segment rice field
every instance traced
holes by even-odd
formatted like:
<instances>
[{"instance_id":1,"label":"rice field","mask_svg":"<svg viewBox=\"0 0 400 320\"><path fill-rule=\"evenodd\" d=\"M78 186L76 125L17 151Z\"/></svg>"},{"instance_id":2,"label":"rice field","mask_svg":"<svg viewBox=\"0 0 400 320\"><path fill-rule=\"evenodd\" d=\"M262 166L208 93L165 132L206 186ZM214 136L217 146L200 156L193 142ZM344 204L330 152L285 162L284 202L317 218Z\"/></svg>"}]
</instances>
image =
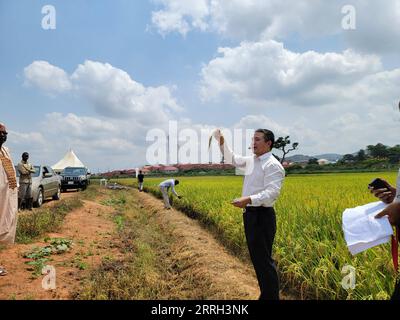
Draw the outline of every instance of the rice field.
<instances>
[{"instance_id":1,"label":"rice field","mask_svg":"<svg viewBox=\"0 0 400 320\"><path fill-rule=\"evenodd\" d=\"M290 176L286 178L279 200L275 206L277 214L277 230L274 249L274 256L277 261L282 285L293 290L303 299L389 299L394 287L395 275L390 252L390 244L382 245L352 257L347 248L342 231L341 223L342 212L348 208L376 201L367 188L368 183L375 177L382 177L394 185L396 180L397 172L386 172L384 173L369 173L306 175ZM180 177L180 184L175 188L179 194L183 195L182 199L173 198L173 206L197 218L216 232L224 244L240 256L247 257L247 249L244 235L241 210L232 206L229 201L240 196L243 177ZM341 283L346 274L342 274L342 268L346 265L352 265L356 270L356 285L354 290L343 290ZM160 196L157 186L163 178L147 178L144 189ZM129 185L135 185L135 179L125 179L118 182Z\"/></svg>"}]
</instances>

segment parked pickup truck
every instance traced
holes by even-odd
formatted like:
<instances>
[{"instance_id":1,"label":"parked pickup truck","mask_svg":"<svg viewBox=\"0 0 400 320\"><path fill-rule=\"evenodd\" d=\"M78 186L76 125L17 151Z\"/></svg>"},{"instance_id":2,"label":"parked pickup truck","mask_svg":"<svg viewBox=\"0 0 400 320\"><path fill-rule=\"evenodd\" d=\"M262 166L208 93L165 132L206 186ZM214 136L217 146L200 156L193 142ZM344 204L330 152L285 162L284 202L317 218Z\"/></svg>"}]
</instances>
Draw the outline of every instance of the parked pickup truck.
<instances>
[{"instance_id":1,"label":"parked pickup truck","mask_svg":"<svg viewBox=\"0 0 400 320\"><path fill-rule=\"evenodd\" d=\"M61 190L64 192L69 189L78 189L85 190L90 183L90 173L89 173L87 168L83 167L66 167L61 173L62 180L61 181Z\"/></svg>"}]
</instances>

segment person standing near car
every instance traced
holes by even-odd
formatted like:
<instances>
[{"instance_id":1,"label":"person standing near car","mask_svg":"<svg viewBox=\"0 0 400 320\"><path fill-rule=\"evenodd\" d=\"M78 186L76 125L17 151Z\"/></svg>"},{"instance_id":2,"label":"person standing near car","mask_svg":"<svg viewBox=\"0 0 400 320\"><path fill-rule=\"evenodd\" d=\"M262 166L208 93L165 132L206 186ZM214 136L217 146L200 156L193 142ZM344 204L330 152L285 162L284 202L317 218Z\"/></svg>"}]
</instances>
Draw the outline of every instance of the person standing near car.
<instances>
[{"instance_id":1,"label":"person standing near car","mask_svg":"<svg viewBox=\"0 0 400 320\"><path fill-rule=\"evenodd\" d=\"M25 201L26 208L29 210L32 210L33 203L32 186L32 179L31 174L36 172L32 165L28 162L29 156L28 152L24 152L22 155L22 159L17 168L20 175L19 181L18 206L18 210L20 210L22 202Z\"/></svg>"},{"instance_id":2,"label":"person standing near car","mask_svg":"<svg viewBox=\"0 0 400 320\"><path fill-rule=\"evenodd\" d=\"M16 227L17 223L17 181L15 169L8 149L2 145L7 141L8 134L4 124L0 123L0 201L0 244L13 244L15 240ZM4 267L0 266L0 276L6 275L7 271Z\"/></svg>"}]
</instances>

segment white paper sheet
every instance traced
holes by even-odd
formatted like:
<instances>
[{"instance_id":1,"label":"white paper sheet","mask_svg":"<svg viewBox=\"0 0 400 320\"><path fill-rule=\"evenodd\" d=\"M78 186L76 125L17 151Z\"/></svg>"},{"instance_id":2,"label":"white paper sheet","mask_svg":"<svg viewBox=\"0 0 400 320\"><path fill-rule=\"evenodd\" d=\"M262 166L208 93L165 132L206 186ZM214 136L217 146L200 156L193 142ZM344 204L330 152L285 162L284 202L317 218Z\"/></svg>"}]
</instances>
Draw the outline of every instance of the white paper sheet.
<instances>
[{"instance_id":1,"label":"white paper sheet","mask_svg":"<svg viewBox=\"0 0 400 320\"><path fill-rule=\"evenodd\" d=\"M384 217L380 219L375 219L376 215L388 206L384 203L379 201L358 207L344 210L342 218L343 230L347 245L352 255L359 253L373 247L390 241L390 237L393 233L393 230L389 222L388 217Z\"/></svg>"}]
</instances>

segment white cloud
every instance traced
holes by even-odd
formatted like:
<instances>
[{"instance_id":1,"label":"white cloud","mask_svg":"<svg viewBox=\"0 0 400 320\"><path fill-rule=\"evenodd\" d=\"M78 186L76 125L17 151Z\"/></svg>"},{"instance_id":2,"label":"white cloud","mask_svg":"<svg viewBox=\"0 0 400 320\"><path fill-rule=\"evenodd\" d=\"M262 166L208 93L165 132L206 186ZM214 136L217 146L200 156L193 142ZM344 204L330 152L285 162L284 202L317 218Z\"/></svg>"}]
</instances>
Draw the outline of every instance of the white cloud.
<instances>
[{"instance_id":1,"label":"white cloud","mask_svg":"<svg viewBox=\"0 0 400 320\"><path fill-rule=\"evenodd\" d=\"M398 131L400 123L400 114L397 108L388 106L384 107L366 106L359 110L353 110L353 112L346 112L345 108L341 108L335 113L321 113L311 114L305 112L297 115L297 119L293 122L286 119L279 121L272 120L263 114L254 114L243 117L235 126L250 129L256 129L260 127L268 128L274 132L276 137L289 135L292 143L299 142L299 149L290 154L300 154L315 155L325 153L338 153L342 154L355 152L361 149L365 149L367 145L381 143L391 146L398 144L398 138L391 133ZM279 155L279 151L275 152Z\"/></svg>"},{"instance_id":2,"label":"white cloud","mask_svg":"<svg viewBox=\"0 0 400 320\"><path fill-rule=\"evenodd\" d=\"M66 115L59 113L51 113L46 115L43 124L44 131L49 133L56 132L58 136L65 136L74 137L82 139L95 137L98 138L106 138L116 134L119 132L119 128L112 122L92 117L85 117L70 113Z\"/></svg>"},{"instance_id":3,"label":"white cloud","mask_svg":"<svg viewBox=\"0 0 400 320\"><path fill-rule=\"evenodd\" d=\"M203 31L207 29L208 25L206 20L209 13L210 0L187 0L183 1L177 0L158 0L153 2L163 6L166 9L152 12L152 22L157 28L160 34L164 35L170 32L177 32L185 36L188 32L194 28L197 28Z\"/></svg>"},{"instance_id":4,"label":"white cloud","mask_svg":"<svg viewBox=\"0 0 400 320\"><path fill-rule=\"evenodd\" d=\"M22 151L29 151L33 162L52 165L62 158L67 151L72 148L83 162L93 170L109 168L130 168L143 161L142 152L143 145L138 145L134 140L135 135L138 135L138 127L132 126L129 120L107 119L94 117L80 116L71 113L64 115L60 113L51 113L45 115L44 119L39 125L39 132L30 134L20 133L16 133L11 136L8 142L15 155Z\"/></svg>"},{"instance_id":5,"label":"white cloud","mask_svg":"<svg viewBox=\"0 0 400 320\"><path fill-rule=\"evenodd\" d=\"M180 113L183 109L177 102L172 93L174 89L166 86L152 87L146 87L140 83L132 79L128 73L107 63L102 63L88 60L78 66L71 76L68 76L65 71L44 61L35 61L29 66L25 68L25 76L26 82L33 85L46 92L57 93L73 88L74 93L90 102L98 114L113 118L131 118L148 125L157 125L165 122L171 117L174 112Z\"/></svg>"},{"instance_id":6,"label":"white cloud","mask_svg":"<svg viewBox=\"0 0 400 320\"><path fill-rule=\"evenodd\" d=\"M26 85L30 85L38 88L49 94L55 94L65 92L71 89L71 83L67 74L63 69L57 67L50 64L46 61L35 61L24 69L25 83Z\"/></svg>"},{"instance_id":7,"label":"white cloud","mask_svg":"<svg viewBox=\"0 0 400 320\"><path fill-rule=\"evenodd\" d=\"M382 66L379 58L373 55L360 55L348 49L341 54L335 53L327 53L323 54L312 51L301 53L295 53L284 48L283 44L272 40L267 40L260 42L242 42L237 48L222 48L218 50L221 56L214 59L204 66L201 72L201 95L203 99L208 100L217 98L222 95L226 94L241 102L264 105L270 103L275 103L295 105L322 105L334 102L351 86L365 77L381 70Z\"/></svg>"},{"instance_id":8,"label":"white cloud","mask_svg":"<svg viewBox=\"0 0 400 320\"><path fill-rule=\"evenodd\" d=\"M154 2L162 8L152 13L152 23L158 30L163 35L169 32L177 32L185 35L192 30L198 30L203 31L210 30L226 36L242 39L258 39L261 35L271 37L281 37L293 31L304 31L310 34L314 34L315 30L329 32L334 23L336 29L340 29L341 13L339 3L334 4L319 0L315 1L293 1L290 6L278 0L232 0L228 1L220 0L159 0ZM311 17L313 24L310 23Z\"/></svg>"},{"instance_id":9,"label":"white cloud","mask_svg":"<svg viewBox=\"0 0 400 320\"><path fill-rule=\"evenodd\" d=\"M54 87L50 91L47 81L55 74L61 75L68 80L70 93L89 102L96 112L96 116L82 116L72 113L65 114L59 113L50 113L46 115L40 126L40 135L46 139L46 150L40 156L45 160L55 162L71 147L81 155L83 161L89 165L96 165L100 167L120 168L124 165L128 167L145 162L145 137L148 130L155 128L166 129L169 120L174 118L184 110L177 102L173 95L174 87L160 86L156 87L146 86L132 79L128 73L109 64L91 61L86 61L78 67L69 77L63 70L48 63L35 61L25 69L26 81L42 90L53 93L62 92ZM19 151L23 146L30 147L26 138L26 143L12 142ZM38 68L44 64L46 68ZM36 140L31 141L38 145ZM35 72L39 69L43 72Z\"/></svg>"},{"instance_id":10,"label":"white cloud","mask_svg":"<svg viewBox=\"0 0 400 320\"><path fill-rule=\"evenodd\" d=\"M399 42L394 40L400 38L400 4L398 0L388 0L384 2L359 0L336 0L332 1L320 0L301 0L286 2L279 0L191 0L163 0L154 2L161 6L160 10L152 12L152 22L159 32L164 35L169 32L178 32L184 35L193 30L210 31L235 39L257 41L261 39L285 39L291 36L306 38L334 35L341 35L351 48L368 52L380 53L385 52L397 52L400 48ZM352 5L356 10L356 30L343 30L342 25L342 19L346 16L341 12L344 5Z\"/></svg>"},{"instance_id":11,"label":"white cloud","mask_svg":"<svg viewBox=\"0 0 400 320\"><path fill-rule=\"evenodd\" d=\"M396 0L387 0L383 2L375 1L367 1L357 0L359 1L354 1L357 15L357 29L350 32L344 32L344 37L348 45L362 52L373 52L381 54L392 53L398 54L400 50L400 42L395 40L400 39L400 1Z\"/></svg>"},{"instance_id":12,"label":"white cloud","mask_svg":"<svg viewBox=\"0 0 400 320\"><path fill-rule=\"evenodd\" d=\"M23 133L16 131L10 131L10 134L8 139L10 142L11 140L14 145L27 145L31 144L33 146L37 146L41 148L45 146L46 142L46 140L42 133L38 132L33 132Z\"/></svg>"},{"instance_id":13,"label":"white cloud","mask_svg":"<svg viewBox=\"0 0 400 320\"><path fill-rule=\"evenodd\" d=\"M234 124L233 128L250 129L256 130L260 128L264 129L268 129L272 131L276 137L281 136L285 136L290 134L289 128L285 126L280 125L275 121L266 116L261 114L262 115L248 115L242 118L238 123Z\"/></svg>"}]
</instances>

